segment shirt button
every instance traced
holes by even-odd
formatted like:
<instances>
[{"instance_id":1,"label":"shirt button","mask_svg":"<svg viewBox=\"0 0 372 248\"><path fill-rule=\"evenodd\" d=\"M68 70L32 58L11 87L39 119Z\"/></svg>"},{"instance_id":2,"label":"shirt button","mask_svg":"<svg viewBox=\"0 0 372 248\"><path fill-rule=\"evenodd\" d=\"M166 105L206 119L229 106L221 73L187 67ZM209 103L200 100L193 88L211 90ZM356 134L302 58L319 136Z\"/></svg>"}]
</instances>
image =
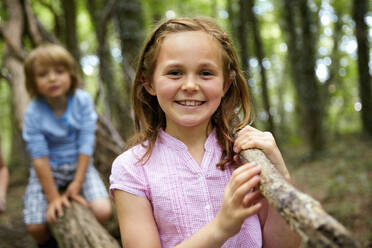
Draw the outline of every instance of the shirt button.
<instances>
[{"instance_id":1,"label":"shirt button","mask_svg":"<svg viewBox=\"0 0 372 248\"><path fill-rule=\"evenodd\" d=\"M205 209L209 210L211 207L208 203L205 207Z\"/></svg>"},{"instance_id":2,"label":"shirt button","mask_svg":"<svg viewBox=\"0 0 372 248\"><path fill-rule=\"evenodd\" d=\"M205 177L201 176L200 175L199 180L203 180L204 178Z\"/></svg>"}]
</instances>

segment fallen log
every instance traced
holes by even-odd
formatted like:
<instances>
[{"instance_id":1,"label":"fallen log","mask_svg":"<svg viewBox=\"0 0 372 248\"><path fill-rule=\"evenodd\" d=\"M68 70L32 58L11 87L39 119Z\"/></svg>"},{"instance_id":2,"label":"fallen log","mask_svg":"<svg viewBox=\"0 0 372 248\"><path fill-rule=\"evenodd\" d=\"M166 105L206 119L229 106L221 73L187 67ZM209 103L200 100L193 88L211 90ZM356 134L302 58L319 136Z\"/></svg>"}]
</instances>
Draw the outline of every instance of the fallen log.
<instances>
[{"instance_id":1,"label":"fallen log","mask_svg":"<svg viewBox=\"0 0 372 248\"><path fill-rule=\"evenodd\" d=\"M320 203L309 196L299 191L287 181L284 178L261 150L255 149L252 149L240 152L240 158L242 162L253 161L261 166L261 170L260 191L270 203L288 223L292 229L299 233L303 241L302 247L321 248L356 248L361 247L348 230L336 220L324 211Z\"/></svg>"},{"instance_id":2,"label":"fallen log","mask_svg":"<svg viewBox=\"0 0 372 248\"><path fill-rule=\"evenodd\" d=\"M65 208L64 216L57 218L57 222L49 225L50 230L57 241L59 248L120 248L119 244L97 220L91 210L80 204L75 202L71 202L71 208Z\"/></svg>"}]
</instances>

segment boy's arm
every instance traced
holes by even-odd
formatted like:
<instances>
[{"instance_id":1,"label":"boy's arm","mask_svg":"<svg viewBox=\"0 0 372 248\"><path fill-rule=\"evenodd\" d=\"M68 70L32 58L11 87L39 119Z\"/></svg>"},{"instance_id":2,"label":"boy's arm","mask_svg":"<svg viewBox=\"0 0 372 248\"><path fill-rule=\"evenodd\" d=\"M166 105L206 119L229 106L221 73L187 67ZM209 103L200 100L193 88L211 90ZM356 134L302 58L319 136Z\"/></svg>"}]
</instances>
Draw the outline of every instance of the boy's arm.
<instances>
[{"instance_id":1,"label":"boy's arm","mask_svg":"<svg viewBox=\"0 0 372 248\"><path fill-rule=\"evenodd\" d=\"M65 194L69 197L78 202L84 205L88 205L85 199L81 196L80 195L81 188L85 177L85 174L89 164L90 156L85 154L79 154L77 165L77 168L75 174L74 179L69 185L67 189Z\"/></svg>"},{"instance_id":2,"label":"boy's arm","mask_svg":"<svg viewBox=\"0 0 372 248\"><path fill-rule=\"evenodd\" d=\"M34 167L39 180L47 199L49 203L46 216L48 222L56 222L56 212L59 216L63 216L63 205L69 207L70 205L66 196L61 196L56 186L50 166L48 157L37 158L33 159Z\"/></svg>"}]
</instances>

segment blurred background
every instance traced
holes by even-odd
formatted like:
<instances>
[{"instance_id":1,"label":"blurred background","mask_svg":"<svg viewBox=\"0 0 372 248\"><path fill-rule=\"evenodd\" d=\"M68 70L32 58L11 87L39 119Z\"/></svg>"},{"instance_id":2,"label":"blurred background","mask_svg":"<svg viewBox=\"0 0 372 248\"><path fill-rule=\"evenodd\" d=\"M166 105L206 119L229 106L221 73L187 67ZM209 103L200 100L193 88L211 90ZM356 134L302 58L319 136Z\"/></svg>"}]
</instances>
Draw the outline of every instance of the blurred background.
<instances>
[{"instance_id":1,"label":"blurred background","mask_svg":"<svg viewBox=\"0 0 372 248\"><path fill-rule=\"evenodd\" d=\"M0 247L9 247L2 241L10 239L9 232L13 235L13 245L26 237L22 221L22 196L27 179L29 160L20 134L23 114L29 99L24 87L23 60L30 50L43 42L56 42L66 47L80 64L83 86L91 95L95 101L97 112L108 121L124 141L133 133L131 106L129 98L131 85L141 47L148 34L160 19L185 16L212 16L232 38L250 89L255 116L254 125L260 129L271 131L274 135L290 170L296 186L321 202L325 209L355 234L365 247L372 247L371 191L372 167L372 52L371 48L372 30L372 1L362 0L104 0L1 0L0 5L0 122L1 150L11 174L7 213L0 215ZM109 169L112 163L109 158L105 166ZM98 145L95 151L102 149Z\"/></svg>"}]
</instances>

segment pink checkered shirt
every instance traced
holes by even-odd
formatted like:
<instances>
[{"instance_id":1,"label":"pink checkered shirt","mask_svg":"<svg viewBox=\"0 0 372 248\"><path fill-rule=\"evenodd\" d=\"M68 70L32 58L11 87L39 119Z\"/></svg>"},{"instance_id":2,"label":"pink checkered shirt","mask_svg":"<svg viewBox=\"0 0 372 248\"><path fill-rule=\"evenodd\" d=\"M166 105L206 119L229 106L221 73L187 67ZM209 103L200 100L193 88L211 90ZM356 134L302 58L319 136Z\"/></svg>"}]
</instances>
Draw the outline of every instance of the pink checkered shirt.
<instances>
[{"instance_id":1,"label":"pink checkered shirt","mask_svg":"<svg viewBox=\"0 0 372 248\"><path fill-rule=\"evenodd\" d=\"M146 150L140 145L133 147L117 157L113 164L110 180L110 191L117 189L125 191L138 196L145 197L151 202L162 245L165 248L174 246L187 239L215 218L220 208L225 186L231 176L233 169L228 167L223 171L215 167L221 156L221 150L217 140L215 130L210 134L205 143L205 153L200 166L189 153L185 144L165 132L160 130L152 155L144 166L136 163ZM254 215L246 219L239 234L229 239L222 247L236 248L240 247L251 248L262 247L262 240L261 229L258 216Z\"/></svg>"}]
</instances>

